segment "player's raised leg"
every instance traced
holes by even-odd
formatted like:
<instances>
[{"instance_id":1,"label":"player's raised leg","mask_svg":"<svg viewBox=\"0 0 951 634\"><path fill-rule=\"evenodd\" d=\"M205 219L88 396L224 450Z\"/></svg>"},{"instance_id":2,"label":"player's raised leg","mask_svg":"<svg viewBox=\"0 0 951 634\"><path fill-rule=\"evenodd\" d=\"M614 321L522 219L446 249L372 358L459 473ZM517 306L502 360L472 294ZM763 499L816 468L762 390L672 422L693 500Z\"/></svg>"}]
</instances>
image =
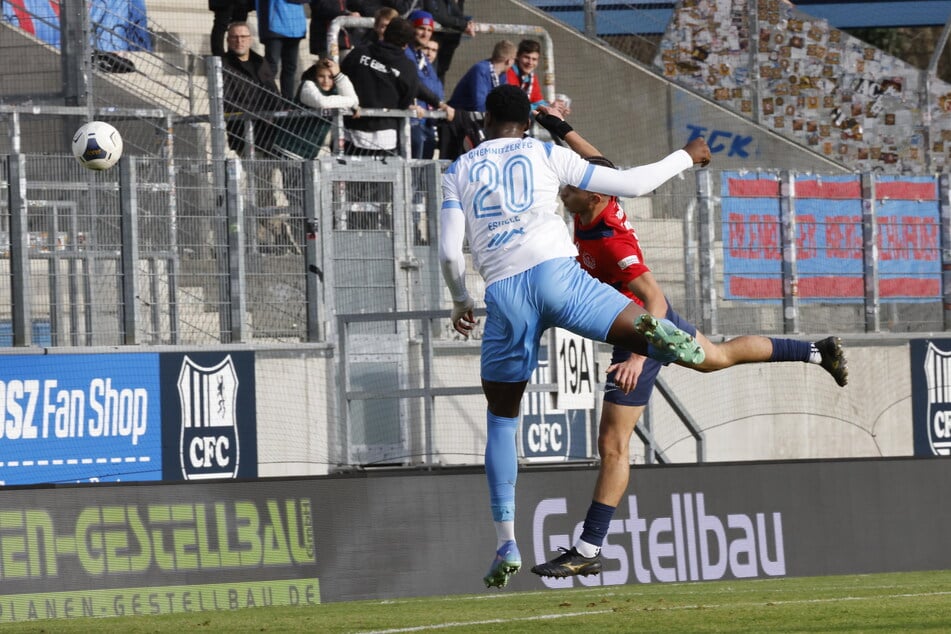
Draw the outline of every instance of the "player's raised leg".
<instances>
[{"instance_id":1,"label":"player's raised leg","mask_svg":"<svg viewBox=\"0 0 951 634\"><path fill-rule=\"evenodd\" d=\"M814 342L785 338L754 335L744 335L715 344L698 331L694 336L705 352L705 359L692 367L702 372L711 372L743 364L765 362L801 362L819 365L828 372L840 387L844 387L848 382L847 362L839 337L830 337ZM674 320L682 326L679 316Z\"/></svg>"}]
</instances>

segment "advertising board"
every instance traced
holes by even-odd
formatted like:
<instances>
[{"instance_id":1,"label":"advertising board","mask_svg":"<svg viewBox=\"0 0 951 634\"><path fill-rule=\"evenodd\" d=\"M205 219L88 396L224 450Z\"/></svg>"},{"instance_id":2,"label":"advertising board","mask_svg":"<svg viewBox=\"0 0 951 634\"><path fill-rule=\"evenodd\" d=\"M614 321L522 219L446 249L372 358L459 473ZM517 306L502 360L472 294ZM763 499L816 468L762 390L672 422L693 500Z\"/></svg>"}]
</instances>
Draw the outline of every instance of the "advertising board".
<instances>
[{"instance_id":1,"label":"advertising board","mask_svg":"<svg viewBox=\"0 0 951 634\"><path fill-rule=\"evenodd\" d=\"M259 606L486 592L481 578L494 552L496 538L488 507L485 475L478 469L389 472L257 481L79 485L4 491L0 524L0 622L48 618L205 611ZM572 543L579 533L597 473L593 468L547 466L524 469L519 475L516 527L524 568L509 584L510 590L826 575L948 569L951 553L940 547L951 528L951 509L933 503L932 487L951 475L951 461L910 458L647 466L633 469L632 484L616 512L603 548L604 571L598 576L552 580L530 574L529 569Z\"/></svg>"},{"instance_id":2,"label":"advertising board","mask_svg":"<svg viewBox=\"0 0 951 634\"><path fill-rule=\"evenodd\" d=\"M251 478L257 476L257 447L254 352L192 352L165 353L0 355L0 485L59 483Z\"/></svg>"}]
</instances>

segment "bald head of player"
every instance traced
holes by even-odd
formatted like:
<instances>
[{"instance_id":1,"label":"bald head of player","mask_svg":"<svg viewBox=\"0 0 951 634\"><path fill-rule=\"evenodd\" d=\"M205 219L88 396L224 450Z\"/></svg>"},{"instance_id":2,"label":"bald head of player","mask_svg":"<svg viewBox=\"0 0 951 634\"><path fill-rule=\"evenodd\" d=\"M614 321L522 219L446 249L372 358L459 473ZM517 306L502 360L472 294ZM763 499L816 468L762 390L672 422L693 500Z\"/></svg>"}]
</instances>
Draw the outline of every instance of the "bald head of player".
<instances>
[{"instance_id":1,"label":"bald head of player","mask_svg":"<svg viewBox=\"0 0 951 634\"><path fill-rule=\"evenodd\" d=\"M492 89L486 97L486 111L484 123L487 138L521 138L530 126L531 105L527 96L518 86L505 84Z\"/></svg>"}]
</instances>

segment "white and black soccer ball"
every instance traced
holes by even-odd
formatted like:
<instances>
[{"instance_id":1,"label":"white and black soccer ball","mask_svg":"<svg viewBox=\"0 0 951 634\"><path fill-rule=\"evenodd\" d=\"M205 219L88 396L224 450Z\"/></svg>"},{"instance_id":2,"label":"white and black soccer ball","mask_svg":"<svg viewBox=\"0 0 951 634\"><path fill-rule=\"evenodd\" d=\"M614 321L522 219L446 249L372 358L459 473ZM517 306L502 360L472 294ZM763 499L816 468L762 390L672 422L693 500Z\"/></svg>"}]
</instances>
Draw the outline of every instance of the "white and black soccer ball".
<instances>
[{"instance_id":1,"label":"white and black soccer ball","mask_svg":"<svg viewBox=\"0 0 951 634\"><path fill-rule=\"evenodd\" d=\"M122 154L123 148L123 140L117 129L110 124L100 121L92 121L81 126L74 135L72 141L72 151L74 156L84 167L94 170L105 170L110 168L118 162Z\"/></svg>"}]
</instances>

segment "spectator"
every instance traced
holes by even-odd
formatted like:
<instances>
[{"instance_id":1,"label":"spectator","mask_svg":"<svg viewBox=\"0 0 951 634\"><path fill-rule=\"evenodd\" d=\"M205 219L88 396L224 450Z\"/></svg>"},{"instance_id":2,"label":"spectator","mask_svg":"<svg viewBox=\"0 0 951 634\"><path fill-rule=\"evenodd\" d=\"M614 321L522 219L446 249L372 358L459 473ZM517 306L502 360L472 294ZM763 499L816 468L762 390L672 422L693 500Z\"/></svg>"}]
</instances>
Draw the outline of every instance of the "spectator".
<instances>
[{"instance_id":1,"label":"spectator","mask_svg":"<svg viewBox=\"0 0 951 634\"><path fill-rule=\"evenodd\" d=\"M437 63L439 51L439 44L435 39L431 39L428 44L423 49L427 58L431 65L435 68Z\"/></svg>"},{"instance_id":2,"label":"spectator","mask_svg":"<svg viewBox=\"0 0 951 634\"><path fill-rule=\"evenodd\" d=\"M515 44L507 40L501 40L494 46L491 58L475 63L459 80L448 103L454 108L474 112L485 112L485 99L489 91L500 84L502 75L510 70L515 60L516 50Z\"/></svg>"},{"instance_id":3,"label":"spectator","mask_svg":"<svg viewBox=\"0 0 951 634\"><path fill-rule=\"evenodd\" d=\"M222 57L224 105L225 113L250 113L272 111L282 108L282 104L271 67L263 57L251 49L251 33L247 22L236 22L228 26L228 52ZM254 148L271 155L274 133L273 129L262 117L252 116L254 123ZM230 118L227 122L229 147L240 155L245 151L246 118Z\"/></svg>"},{"instance_id":4,"label":"spectator","mask_svg":"<svg viewBox=\"0 0 951 634\"><path fill-rule=\"evenodd\" d=\"M549 105L542 95L541 86L536 71L540 60L541 46L537 40L526 39L519 43L514 66L509 69L506 74L506 83L520 87L526 93L531 103L532 111L540 105Z\"/></svg>"},{"instance_id":5,"label":"spectator","mask_svg":"<svg viewBox=\"0 0 951 634\"><path fill-rule=\"evenodd\" d=\"M384 108L400 110L408 109L416 95L419 81L414 63L405 56L404 49L414 41L415 33L412 24L403 18L394 18L387 27L382 41L356 47L342 60L341 69L351 80L362 108ZM399 120L395 118L363 117L348 117L344 120L347 136L346 153L383 156L395 153L398 145Z\"/></svg>"},{"instance_id":6,"label":"spectator","mask_svg":"<svg viewBox=\"0 0 951 634\"><path fill-rule=\"evenodd\" d=\"M309 50L311 54L324 57L334 53L327 50L327 37L331 22L338 17L361 17L359 9L361 3L357 0L311 0L310 4L311 12L311 18L309 36ZM353 39L348 29L341 29L338 36L338 54L341 55L354 46Z\"/></svg>"},{"instance_id":7,"label":"spectator","mask_svg":"<svg viewBox=\"0 0 951 634\"><path fill-rule=\"evenodd\" d=\"M420 84L415 63L404 53L405 49L415 41L415 27L407 20L399 17L393 19L385 30L383 41L357 47L343 60L341 68L352 81L362 107L408 110L416 97L446 112L448 116L452 116L451 108L428 89ZM400 122L396 117L349 117L344 121L348 138L346 149L348 153L375 155L388 155L396 152L398 145Z\"/></svg>"},{"instance_id":8,"label":"spectator","mask_svg":"<svg viewBox=\"0 0 951 634\"><path fill-rule=\"evenodd\" d=\"M387 27L394 17L399 17L399 13L396 9L387 6L379 8L374 14L374 25L372 29L366 33L364 38L360 44L369 44L383 40L383 35Z\"/></svg>"},{"instance_id":9,"label":"spectator","mask_svg":"<svg viewBox=\"0 0 951 634\"><path fill-rule=\"evenodd\" d=\"M434 39L440 44L440 54L438 59L437 74L439 80L445 84L445 76L463 34L471 37L475 36L475 24L470 17L464 14L464 0L422 0L422 8L431 14L442 29L434 34Z\"/></svg>"},{"instance_id":10,"label":"spectator","mask_svg":"<svg viewBox=\"0 0 951 634\"><path fill-rule=\"evenodd\" d=\"M420 0L359 0L359 8L360 16L374 18L374 25L372 29L351 29L351 41L356 45L369 44L382 39L382 35L389 21L395 17L408 15ZM377 22L378 16L385 16L379 24ZM382 10L392 8L392 12Z\"/></svg>"},{"instance_id":11,"label":"spectator","mask_svg":"<svg viewBox=\"0 0 951 634\"><path fill-rule=\"evenodd\" d=\"M272 68L266 59L251 49L251 32L247 23L239 22L228 26L228 52L222 57L223 93L229 147L240 156L250 149L269 159L276 156L274 142L278 131L270 121L270 112L283 109L285 101L279 96ZM258 219L256 239L263 252L272 252L273 246L290 243L287 223L281 218L273 216L263 210L270 207L286 205L286 197L278 183L280 171L263 162L251 162L248 166L254 194L248 201L261 211L251 211ZM253 124L253 146L247 143L252 131L248 123Z\"/></svg>"},{"instance_id":12,"label":"spectator","mask_svg":"<svg viewBox=\"0 0 951 634\"><path fill-rule=\"evenodd\" d=\"M422 99L417 99L415 104L418 110L426 111L435 109L444 99L444 88L427 54L427 47L438 46L432 39L435 23L431 14L421 10L415 10L407 17L414 27L415 35L415 44L413 48L406 48L406 55L414 62L421 85L430 91L437 102L435 106ZM411 158L432 159L435 152L437 137L435 121L427 118L419 118L411 120Z\"/></svg>"},{"instance_id":13,"label":"spectator","mask_svg":"<svg viewBox=\"0 0 951 634\"><path fill-rule=\"evenodd\" d=\"M503 75L511 68L515 58L516 50L515 44L507 40L501 40L495 44L490 58L476 63L464 74L457 84L448 103L456 110L454 120L443 127L440 142L440 159L452 160L480 143L484 138L482 127L486 97L490 91L501 83Z\"/></svg>"},{"instance_id":14,"label":"spectator","mask_svg":"<svg viewBox=\"0 0 951 634\"><path fill-rule=\"evenodd\" d=\"M301 116L290 121L275 144L287 158L309 160L315 158L327 142L336 111L341 109L356 110L359 104L356 93L348 77L341 72L336 62L330 58L323 58L303 72L295 102L304 107L319 111L319 116Z\"/></svg>"},{"instance_id":15,"label":"spectator","mask_svg":"<svg viewBox=\"0 0 951 634\"><path fill-rule=\"evenodd\" d=\"M224 40L229 25L234 22L246 22L249 13L253 5L253 0L208 0L208 9L214 12L213 24L210 37L211 55L222 57L225 53Z\"/></svg>"},{"instance_id":16,"label":"spectator","mask_svg":"<svg viewBox=\"0 0 951 634\"><path fill-rule=\"evenodd\" d=\"M280 71L280 90L284 98L290 100L295 95L297 78L300 40L304 38L307 32L306 16L302 5L294 0L257 0L257 9L259 36L265 47L265 57L276 77Z\"/></svg>"}]
</instances>

